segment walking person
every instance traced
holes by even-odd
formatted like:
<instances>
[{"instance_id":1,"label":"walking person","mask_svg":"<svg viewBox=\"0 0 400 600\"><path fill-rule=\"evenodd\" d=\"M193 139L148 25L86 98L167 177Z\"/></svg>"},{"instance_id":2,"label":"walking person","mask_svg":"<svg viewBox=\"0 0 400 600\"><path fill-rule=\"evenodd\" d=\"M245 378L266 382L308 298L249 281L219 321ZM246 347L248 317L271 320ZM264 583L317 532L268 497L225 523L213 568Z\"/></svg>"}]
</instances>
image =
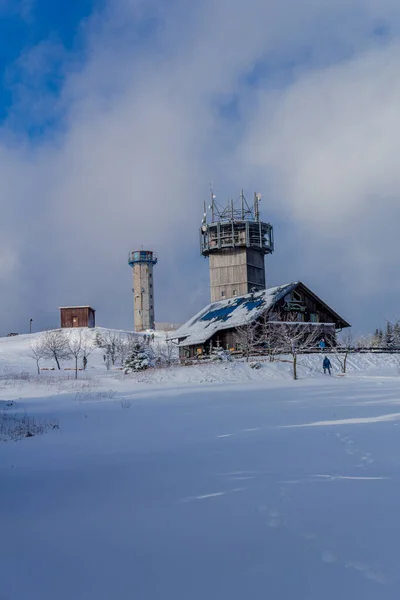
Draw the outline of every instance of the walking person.
<instances>
[{"instance_id":1,"label":"walking person","mask_svg":"<svg viewBox=\"0 0 400 600\"><path fill-rule=\"evenodd\" d=\"M328 357L327 356L324 358L323 365L323 370L325 375L328 370L329 374L330 376L331 374L331 363Z\"/></svg>"}]
</instances>

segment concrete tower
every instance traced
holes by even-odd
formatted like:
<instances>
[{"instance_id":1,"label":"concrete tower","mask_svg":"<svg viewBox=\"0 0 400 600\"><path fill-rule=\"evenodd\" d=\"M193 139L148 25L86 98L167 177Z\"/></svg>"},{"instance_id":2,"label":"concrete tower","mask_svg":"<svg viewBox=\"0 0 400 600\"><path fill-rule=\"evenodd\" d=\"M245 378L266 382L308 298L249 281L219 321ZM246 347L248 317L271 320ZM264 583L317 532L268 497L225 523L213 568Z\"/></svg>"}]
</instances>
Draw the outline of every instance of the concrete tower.
<instances>
[{"instance_id":1,"label":"concrete tower","mask_svg":"<svg viewBox=\"0 0 400 600\"><path fill-rule=\"evenodd\" d=\"M131 252L128 257L128 262L133 270L134 317L134 325L135 331L140 332L150 329L154 329L155 320L154 311L154 292L153 267L157 262L157 256L151 251L140 250Z\"/></svg>"},{"instance_id":2,"label":"concrete tower","mask_svg":"<svg viewBox=\"0 0 400 600\"><path fill-rule=\"evenodd\" d=\"M274 246L272 225L261 221L259 211L260 194L254 194L253 206L249 206L242 190L239 198L235 203L232 199L225 208L219 206L215 201L215 196L211 191L211 204L209 208L211 218L210 222L205 204L204 209L204 215L200 232L200 242L202 255L210 258L210 289L212 302L227 298L244 295L254 290L265 289L266 285L264 256L273 252Z\"/></svg>"}]
</instances>

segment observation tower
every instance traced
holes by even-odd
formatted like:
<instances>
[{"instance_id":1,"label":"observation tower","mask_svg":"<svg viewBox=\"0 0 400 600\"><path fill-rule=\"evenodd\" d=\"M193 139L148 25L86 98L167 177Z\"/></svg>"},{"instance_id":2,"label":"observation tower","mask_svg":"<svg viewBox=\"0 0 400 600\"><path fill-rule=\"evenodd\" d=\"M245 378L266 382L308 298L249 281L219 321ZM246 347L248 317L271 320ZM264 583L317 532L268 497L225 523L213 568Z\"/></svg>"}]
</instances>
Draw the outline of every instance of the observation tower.
<instances>
[{"instance_id":1,"label":"observation tower","mask_svg":"<svg viewBox=\"0 0 400 600\"><path fill-rule=\"evenodd\" d=\"M154 293L153 266L157 264L158 260L156 254L151 251L145 250L140 250L129 253L128 258L128 264L133 270L134 317L134 328L136 332L142 332L150 329L154 329L155 318L154 309Z\"/></svg>"},{"instance_id":2,"label":"observation tower","mask_svg":"<svg viewBox=\"0 0 400 600\"><path fill-rule=\"evenodd\" d=\"M239 197L236 201L230 200L225 207L217 205L215 195L211 190L211 204L207 207L204 203L204 214L200 231L200 237L201 255L209 257L211 302L233 297L239 296L266 288L264 256L274 251L273 228L271 224L260 220L259 205L261 198L260 194L254 193L253 205L249 205L242 190Z\"/></svg>"}]
</instances>

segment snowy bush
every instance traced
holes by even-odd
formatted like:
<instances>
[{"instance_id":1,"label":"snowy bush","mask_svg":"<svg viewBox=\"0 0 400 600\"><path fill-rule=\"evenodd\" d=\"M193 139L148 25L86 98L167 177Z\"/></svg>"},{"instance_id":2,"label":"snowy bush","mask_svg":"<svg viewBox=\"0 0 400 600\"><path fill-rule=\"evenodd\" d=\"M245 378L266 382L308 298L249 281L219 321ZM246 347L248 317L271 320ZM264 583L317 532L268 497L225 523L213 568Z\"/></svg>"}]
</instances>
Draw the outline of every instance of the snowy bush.
<instances>
[{"instance_id":1,"label":"snowy bush","mask_svg":"<svg viewBox=\"0 0 400 600\"><path fill-rule=\"evenodd\" d=\"M154 358L153 353L150 347L142 344L136 341L132 346L130 353L124 363L124 373L128 374L132 372L137 372L142 371L154 366Z\"/></svg>"},{"instance_id":2,"label":"snowy bush","mask_svg":"<svg viewBox=\"0 0 400 600\"><path fill-rule=\"evenodd\" d=\"M228 351L221 349L216 349L212 351L210 356L210 360L223 362L232 361L232 357L229 351Z\"/></svg>"},{"instance_id":3,"label":"snowy bush","mask_svg":"<svg viewBox=\"0 0 400 600\"><path fill-rule=\"evenodd\" d=\"M33 437L37 435L42 435L50 430L59 429L59 424L58 420L44 421L39 421L25 414L12 413L4 411L0 415L0 442L15 441L25 438Z\"/></svg>"},{"instance_id":4,"label":"snowy bush","mask_svg":"<svg viewBox=\"0 0 400 600\"><path fill-rule=\"evenodd\" d=\"M249 364L250 367L255 370L258 370L262 368L262 364L259 362L253 362Z\"/></svg>"}]
</instances>

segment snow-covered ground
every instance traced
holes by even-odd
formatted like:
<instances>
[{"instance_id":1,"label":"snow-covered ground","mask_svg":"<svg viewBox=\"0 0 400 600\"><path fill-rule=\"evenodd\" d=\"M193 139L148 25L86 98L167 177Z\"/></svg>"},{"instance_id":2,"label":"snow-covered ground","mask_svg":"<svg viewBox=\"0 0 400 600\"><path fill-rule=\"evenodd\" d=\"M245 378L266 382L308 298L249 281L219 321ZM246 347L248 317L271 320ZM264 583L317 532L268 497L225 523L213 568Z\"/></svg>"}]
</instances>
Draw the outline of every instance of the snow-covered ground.
<instances>
[{"instance_id":1,"label":"snow-covered ground","mask_svg":"<svg viewBox=\"0 0 400 600\"><path fill-rule=\"evenodd\" d=\"M137 600L240 600L244 598L284 600L394 600L400 596L399 556L400 456L400 387L399 362L396 356L364 355L350 357L347 377L321 375L319 356L301 357L300 381L291 381L289 363L264 363L259 371L242 362L180 367L124 376L120 371L106 371L100 356L89 358L90 369L75 382L68 371L34 374L35 365L27 355L28 342L21 337L0 340L0 384L1 412L32 417L39 423L59 423L59 429L51 428L46 434L0 444L0 549L0 598L7 600Z\"/></svg>"}]
</instances>

